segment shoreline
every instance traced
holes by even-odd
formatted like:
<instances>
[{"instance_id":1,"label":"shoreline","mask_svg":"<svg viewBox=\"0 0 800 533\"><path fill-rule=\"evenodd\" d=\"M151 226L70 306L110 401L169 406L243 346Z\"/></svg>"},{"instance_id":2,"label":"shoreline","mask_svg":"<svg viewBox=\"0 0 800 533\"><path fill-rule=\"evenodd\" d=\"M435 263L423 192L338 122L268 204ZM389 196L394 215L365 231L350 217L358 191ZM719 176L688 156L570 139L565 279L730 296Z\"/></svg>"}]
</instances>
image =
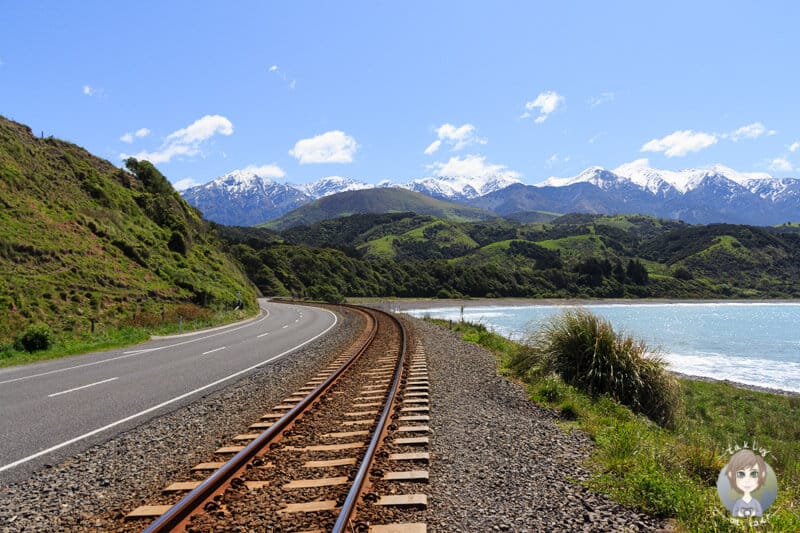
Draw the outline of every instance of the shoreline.
<instances>
[{"instance_id":1,"label":"shoreline","mask_svg":"<svg viewBox=\"0 0 800 533\"><path fill-rule=\"evenodd\" d=\"M771 394L779 396L790 397L800 397L800 392L790 391L782 389L747 384L726 379L720 379L703 376L692 375L674 371L669 372L677 377L695 381L700 381L712 383L722 383L740 389Z\"/></svg>"},{"instance_id":2,"label":"shoreline","mask_svg":"<svg viewBox=\"0 0 800 533\"><path fill-rule=\"evenodd\" d=\"M734 305L754 304L765 305L800 305L800 299L695 299L649 298L634 299L618 298L589 299L571 298L483 298L457 299L417 298L348 298L347 302L359 305L370 305L386 309L403 312L409 310L429 308L470 307L485 307L564 306L617 305L672 305L677 304L700 305L708 304L713 305L727 304Z\"/></svg>"},{"instance_id":3,"label":"shoreline","mask_svg":"<svg viewBox=\"0 0 800 533\"><path fill-rule=\"evenodd\" d=\"M762 300L725 300L715 299L711 300L689 299L562 299L505 298L492 299L484 298L451 300L410 298L406 299L365 299L354 303L373 306L394 312L404 313L408 311L426 309L438 309L456 307L512 307L535 306L575 306L598 305L629 305L633 304L648 305L692 304L760 304L765 305L800 304L800 300L794 299ZM788 397L800 397L800 392L739 382L728 379L696 375L670 370L670 372L678 377L698 381L724 383L736 388Z\"/></svg>"}]
</instances>

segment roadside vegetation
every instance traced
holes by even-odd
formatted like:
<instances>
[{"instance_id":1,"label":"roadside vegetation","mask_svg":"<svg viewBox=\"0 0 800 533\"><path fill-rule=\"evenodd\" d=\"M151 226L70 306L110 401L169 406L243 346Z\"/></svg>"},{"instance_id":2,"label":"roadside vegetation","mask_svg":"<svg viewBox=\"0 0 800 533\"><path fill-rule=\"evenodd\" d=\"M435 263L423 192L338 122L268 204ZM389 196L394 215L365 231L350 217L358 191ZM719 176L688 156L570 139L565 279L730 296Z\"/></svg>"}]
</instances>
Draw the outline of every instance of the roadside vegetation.
<instances>
[{"instance_id":1,"label":"roadside vegetation","mask_svg":"<svg viewBox=\"0 0 800 533\"><path fill-rule=\"evenodd\" d=\"M147 340L154 335L169 335L212 327L244 319L251 313L240 310L227 310L214 312L195 306L182 306L164 315L163 319L154 315L140 315L121 325L105 326L99 323L93 331L89 330L67 336L63 335L57 336L47 324L33 324L19 334L12 342L0 343L0 368L5 367L36 362L95 351L102 351L137 344Z\"/></svg>"},{"instance_id":2,"label":"roadside vegetation","mask_svg":"<svg viewBox=\"0 0 800 533\"><path fill-rule=\"evenodd\" d=\"M515 343L492 332L481 324L436 322L460 332L464 339L485 347L496 354L501 372L526 383L532 399L559 412L565 431L580 429L597 445L588 465L594 471L589 487L608 494L620 502L672 520L679 531L800 531L800 397L772 394L735 387L727 383L700 381L663 375L663 366L646 356L646 347L636 340L613 332L609 324L583 311L564 315L534 332L522 343ZM736 446L767 450L765 460L775 471L779 484L777 498L760 521L732 520L717 495L716 480ZM661 397L656 403L672 414L668 418L646 408L650 394ZM638 383L632 393L616 390L619 383ZM585 357L592 345L592 352L596 360ZM650 387L642 384L657 375Z\"/></svg>"}]
</instances>

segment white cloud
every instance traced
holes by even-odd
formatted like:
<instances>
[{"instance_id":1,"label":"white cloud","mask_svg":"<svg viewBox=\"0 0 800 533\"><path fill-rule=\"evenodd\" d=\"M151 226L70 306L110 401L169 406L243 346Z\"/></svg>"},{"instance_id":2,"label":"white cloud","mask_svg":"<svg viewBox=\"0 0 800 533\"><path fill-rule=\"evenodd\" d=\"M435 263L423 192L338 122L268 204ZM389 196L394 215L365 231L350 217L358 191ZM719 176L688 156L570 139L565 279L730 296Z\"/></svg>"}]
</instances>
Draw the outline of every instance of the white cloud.
<instances>
[{"instance_id":1,"label":"white cloud","mask_svg":"<svg viewBox=\"0 0 800 533\"><path fill-rule=\"evenodd\" d=\"M548 168L561 164L568 163L572 157L568 155L562 156L556 152L547 159L545 163Z\"/></svg>"},{"instance_id":2,"label":"white cloud","mask_svg":"<svg viewBox=\"0 0 800 533\"><path fill-rule=\"evenodd\" d=\"M528 118L532 116L531 112L538 109L539 115L535 120L535 123L543 123L551 113L555 111L559 106L565 102L565 98L554 91L546 91L539 94L535 100L527 102L525 106L526 111L522 114L520 118Z\"/></svg>"},{"instance_id":3,"label":"white cloud","mask_svg":"<svg viewBox=\"0 0 800 533\"><path fill-rule=\"evenodd\" d=\"M430 155L436 152L440 147L442 143L442 141L438 139L434 141L424 150L424 155Z\"/></svg>"},{"instance_id":4,"label":"white cloud","mask_svg":"<svg viewBox=\"0 0 800 533\"><path fill-rule=\"evenodd\" d=\"M180 180L173 184L174 187L177 191L181 191L197 186L202 184L193 178L185 178Z\"/></svg>"},{"instance_id":5,"label":"white cloud","mask_svg":"<svg viewBox=\"0 0 800 533\"><path fill-rule=\"evenodd\" d=\"M800 141L796 141L789 146L789 150L790 152L794 152L798 150L800 147Z\"/></svg>"},{"instance_id":6,"label":"white cloud","mask_svg":"<svg viewBox=\"0 0 800 533\"><path fill-rule=\"evenodd\" d=\"M717 136L712 134L701 132L696 132L689 130L677 131L660 139L654 139L648 142L641 147L640 151L645 152L663 152L667 157L684 156L691 152L697 152L717 143Z\"/></svg>"},{"instance_id":7,"label":"white cloud","mask_svg":"<svg viewBox=\"0 0 800 533\"><path fill-rule=\"evenodd\" d=\"M454 152L462 149L471 144L487 144L488 140L475 136L476 128L471 124L465 124L459 127L449 123L444 123L436 131L438 139L429 145L424 152L427 155L434 153L441 147L442 143L447 143Z\"/></svg>"},{"instance_id":8,"label":"white cloud","mask_svg":"<svg viewBox=\"0 0 800 533\"><path fill-rule=\"evenodd\" d=\"M435 176L455 176L468 178L472 178L490 176L497 176L515 179L519 179L520 175L517 171L509 170L504 165L492 164L487 163L485 156L471 155L467 155L462 158L458 156L451 157L446 163L440 162L433 163L427 166L428 169L432 170Z\"/></svg>"},{"instance_id":9,"label":"white cloud","mask_svg":"<svg viewBox=\"0 0 800 533\"><path fill-rule=\"evenodd\" d=\"M89 96L93 96L95 93L95 89L88 85L83 85L82 90L83 94Z\"/></svg>"},{"instance_id":10,"label":"white cloud","mask_svg":"<svg viewBox=\"0 0 800 533\"><path fill-rule=\"evenodd\" d=\"M282 81L287 82L288 80L287 74L283 71L276 65L273 65L268 68L268 72L274 74L279 77ZM297 80L293 79L287 84L290 89L296 89L296 81Z\"/></svg>"},{"instance_id":11,"label":"white cloud","mask_svg":"<svg viewBox=\"0 0 800 533\"><path fill-rule=\"evenodd\" d=\"M603 104L612 102L615 98L615 93L611 92L604 92L599 95L591 97L587 99L587 103L592 107L596 107Z\"/></svg>"},{"instance_id":12,"label":"white cloud","mask_svg":"<svg viewBox=\"0 0 800 533\"><path fill-rule=\"evenodd\" d=\"M154 152L143 151L133 155L119 154L122 159L133 157L140 160L147 160L154 164L169 162L173 157L180 156L192 157L201 153L201 145L217 134L228 136L233 133L233 125L226 117L219 115L206 115L185 128L180 129L168 135L160 148ZM145 127L135 132L135 136L145 136L150 133Z\"/></svg>"},{"instance_id":13,"label":"white cloud","mask_svg":"<svg viewBox=\"0 0 800 533\"><path fill-rule=\"evenodd\" d=\"M791 162L784 158L779 158L774 159L769 162L768 166L769 170L781 172L788 172L794 170Z\"/></svg>"},{"instance_id":14,"label":"white cloud","mask_svg":"<svg viewBox=\"0 0 800 533\"><path fill-rule=\"evenodd\" d=\"M268 164L259 166L250 165L240 170L243 171L241 172L254 174L264 178L282 178L285 176L285 172L277 164Z\"/></svg>"},{"instance_id":15,"label":"white cloud","mask_svg":"<svg viewBox=\"0 0 800 533\"><path fill-rule=\"evenodd\" d=\"M208 139L217 133L227 136L233 134L233 128L232 124L227 118L220 115L206 115L185 128L178 130L167 136L166 141L181 144L192 144L201 142Z\"/></svg>"},{"instance_id":16,"label":"white cloud","mask_svg":"<svg viewBox=\"0 0 800 533\"><path fill-rule=\"evenodd\" d=\"M743 126L727 135L732 141L737 142L743 139L755 139L767 133L765 126L761 122L757 122L744 126Z\"/></svg>"},{"instance_id":17,"label":"white cloud","mask_svg":"<svg viewBox=\"0 0 800 533\"><path fill-rule=\"evenodd\" d=\"M152 132L147 128L141 128L132 133L128 131L120 137L121 141L129 144L134 141L134 137L138 138L142 138L147 136Z\"/></svg>"},{"instance_id":18,"label":"white cloud","mask_svg":"<svg viewBox=\"0 0 800 533\"><path fill-rule=\"evenodd\" d=\"M358 146L354 138L339 130L333 130L307 139L303 139L297 142L289 154L296 158L301 164L314 163L348 163L352 161Z\"/></svg>"}]
</instances>

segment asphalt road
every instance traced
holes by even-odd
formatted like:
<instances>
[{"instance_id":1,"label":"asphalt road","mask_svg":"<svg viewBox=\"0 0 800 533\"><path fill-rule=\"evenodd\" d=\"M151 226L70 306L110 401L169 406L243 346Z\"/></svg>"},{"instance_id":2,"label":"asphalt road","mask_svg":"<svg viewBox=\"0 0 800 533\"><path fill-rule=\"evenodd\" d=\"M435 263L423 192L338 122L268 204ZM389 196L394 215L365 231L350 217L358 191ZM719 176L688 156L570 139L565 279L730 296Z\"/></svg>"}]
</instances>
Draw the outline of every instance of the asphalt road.
<instances>
[{"instance_id":1,"label":"asphalt road","mask_svg":"<svg viewBox=\"0 0 800 533\"><path fill-rule=\"evenodd\" d=\"M226 386L256 368L267 364L311 342L333 328L337 321L336 316L328 310L262 301L263 314L258 318L223 328L154 340L135 346L0 370L0 483L22 479L45 464L56 464L133 426L189 403L198 396Z\"/></svg>"}]
</instances>

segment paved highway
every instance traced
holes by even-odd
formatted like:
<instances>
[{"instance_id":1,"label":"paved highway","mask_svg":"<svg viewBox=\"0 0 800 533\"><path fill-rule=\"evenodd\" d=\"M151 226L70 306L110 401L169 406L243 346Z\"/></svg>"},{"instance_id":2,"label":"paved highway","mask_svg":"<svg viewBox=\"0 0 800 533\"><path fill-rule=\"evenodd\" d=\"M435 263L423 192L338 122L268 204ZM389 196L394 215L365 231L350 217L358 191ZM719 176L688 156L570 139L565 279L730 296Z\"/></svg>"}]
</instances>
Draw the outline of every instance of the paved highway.
<instances>
[{"instance_id":1,"label":"paved highway","mask_svg":"<svg viewBox=\"0 0 800 533\"><path fill-rule=\"evenodd\" d=\"M154 340L132 347L88 354L30 365L0 369L0 482L20 479L44 464L55 464L97 443L111 438L121 431L189 403L199 395L224 387L254 369L280 358L320 337L335 326L337 319L333 313L322 309L261 301L262 315L250 321L217 329Z\"/></svg>"}]
</instances>

